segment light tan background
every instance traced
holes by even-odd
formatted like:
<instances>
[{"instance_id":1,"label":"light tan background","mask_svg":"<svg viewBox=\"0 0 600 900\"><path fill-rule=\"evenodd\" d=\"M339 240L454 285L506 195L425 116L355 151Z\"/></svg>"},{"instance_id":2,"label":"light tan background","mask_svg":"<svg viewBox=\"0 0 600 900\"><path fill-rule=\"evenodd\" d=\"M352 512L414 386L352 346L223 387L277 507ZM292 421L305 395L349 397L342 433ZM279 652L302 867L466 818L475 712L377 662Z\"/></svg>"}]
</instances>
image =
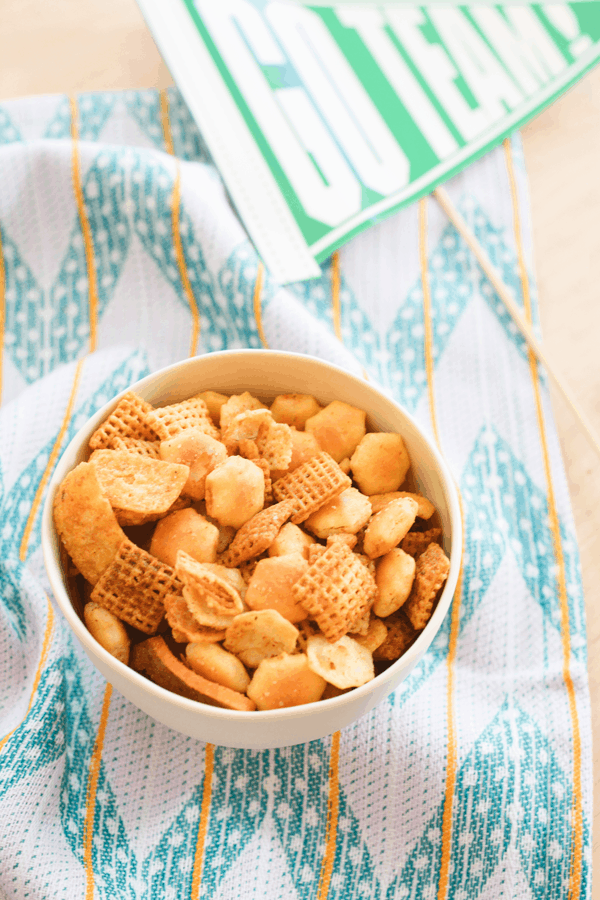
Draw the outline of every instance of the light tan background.
<instances>
[{"instance_id":1,"label":"light tan background","mask_svg":"<svg viewBox=\"0 0 600 900\"><path fill-rule=\"evenodd\" d=\"M600 67L522 130L531 192L535 254L542 322L547 350L571 386L580 405L600 434L600 112ZM173 82L133 0L0 0L0 99L42 93L169 86ZM582 560L588 627L589 670L595 745L594 862L600 862L600 792L596 789L600 775L600 547L600 462L582 435L570 411L559 397L554 404L570 488ZM600 900L600 878L593 893Z\"/></svg>"}]
</instances>

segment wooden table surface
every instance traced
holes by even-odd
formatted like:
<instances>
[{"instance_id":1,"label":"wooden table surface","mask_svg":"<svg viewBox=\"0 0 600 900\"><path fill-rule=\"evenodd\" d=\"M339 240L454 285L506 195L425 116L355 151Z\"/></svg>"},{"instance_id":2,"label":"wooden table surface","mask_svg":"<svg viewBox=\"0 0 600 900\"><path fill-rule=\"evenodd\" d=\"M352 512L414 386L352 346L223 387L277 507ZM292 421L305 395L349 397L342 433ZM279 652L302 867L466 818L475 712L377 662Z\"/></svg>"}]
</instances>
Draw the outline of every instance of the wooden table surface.
<instances>
[{"instance_id":1,"label":"wooden table surface","mask_svg":"<svg viewBox=\"0 0 600 900\"><path fill-rule=\"evenodd\" d=\"M600 279L600 66L522 130L530 186L536 267L545 345L595 429L600 434L600 303L597 296ZM0 0L0 99L43 93L169 86L173 82L133 0ZM567 471L581 555L587 614L590 684L594 738L594 862L600 862L600 792L597 787L600 774L600 558L598 538L600 531L600 463L559 395L553 403ZM600 878L593 893L600 900Z\"/></svg>"}]
</instances>

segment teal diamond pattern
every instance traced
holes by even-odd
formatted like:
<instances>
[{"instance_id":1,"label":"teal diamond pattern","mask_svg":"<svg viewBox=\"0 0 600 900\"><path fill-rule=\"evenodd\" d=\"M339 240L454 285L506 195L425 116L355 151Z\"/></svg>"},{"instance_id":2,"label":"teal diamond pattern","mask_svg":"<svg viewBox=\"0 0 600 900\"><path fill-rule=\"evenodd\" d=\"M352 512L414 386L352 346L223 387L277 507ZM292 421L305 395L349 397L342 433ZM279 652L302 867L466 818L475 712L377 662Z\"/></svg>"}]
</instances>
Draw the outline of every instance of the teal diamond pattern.
<instances>
[{"instance_id":1,"label":"teal diamond pattern","mask_svg":"<svg viewBox=\"0 0 600 900\"><path fill-rule=\"evenodd\" d=\"M92 92L77 95L78 135L80 140L97 141L103 128L112 112L117 96L115 92ZM49 138L60 139L70 138L72 122L70 101L68 97L64 97L60 102L53 117L47 127L45 136Z\"/></svg>"},{"instance_id":2,"label":"teal diamond pattern","mask_svg":"<svg viewBox=\"0 0 600 900\"><path fill-rule=\"evenodd\" d=\"M18 634L24 635L26 610L22 606L20 580L13 567L19 568L18 553L24 530L36 490L58 436L58 431L28 464L3 499L0 511L3 524L0 534L0 559L11 562L11 570L3 575L0 568L0 577L6 580L7 599L12 609ZM105 380L89 398L79 405L71 419L63 440L62 447L66 447L77 431L94 412L129 385L149 373L145 356L136 352L129 357ZM41 511L45 494L29 540L27 555L28 559L38 550L41 540Z\"/></svg>"},{"instance_id":3,"label":"teal diamond pattern","mask_svg":"<svg viewBox=\"0 0 600 900\"><path fill-rule=\"evenodd\" d=\"M218 278L219 289L225 300L224 310L229 337L228 348L243 347L258 348L262 347L254 313L253 298L258 269L259 258L252 245L247 241L235 248L220 271ZM265 271L261 296L261 307L263 314L276 293L277 287L270 276Z\"/></svg>"},{"instance_id":4,"label":"teal diamond pattern","mask_svg":"<svg viewBox=\"0 0 600 900\"><path fill-rule=\"evenodd\" d=\"M186 310L190 309L178 267L172 234L172 199L174 171L166 168L158 158L144 159L140 153L134 155L134 163L131 174L134 226L136 233L148 255L152 258ZM227 320L215 301L213 278L208 268L190 216L182 205L180 209L179 230L186 268L200 315L200 342L208 350L219 350L228 347Z\"/></svg>"},{"instance_id":5,"label":"teal diamond pattern","mask_svg":"<svg viewBox=\"0 0 600 900\"><path fill-rule=\"evenodd\" d=\"M169 122L174 153L178 158L186 160L207 163L211 162L210 155L187 106L176 88L167 88ZM161 123L160 92L155 90L126 92L125 101L128 111L140 128L158 149L166 150L163 129Z\"/></svg>"},{"instance_id":6,"label":"teal diamond pattern","mask_svg":"<svg viewBox=\"0 0 600 900\"><path fill-rule=\"evenodd\" d=\"M18 129L14 124L5 109L0 106L0 145L12 143L23 140Z\"/></svg>"},{"instance_id":7,"label":"teal diamond pattern","mask_svg":"<svg viewBox=\"0 0 600 900\"><path fill-rule=\"evenodd\" d=\"M340 280L340 323L343 343L353 354L370 375L384 385L388 383L388 368L381 364L382 352L380 336L373 327L369 318L358 303L342 272ZM335 334L332 301L332 276L331 259L321 266L322 274L320 278L288 285L288 289L294 294L313 315L327 325L331 332Z\"/></svg>"},{"instance_id":8,"label":"teal diamond pattern","mask_svg":"<svg viewBox=\"0 0 600 900\"><path fill-rule=\"evenodd\" d=\"M470 619L488 589L501 561L509 550L513 553L531 596L535 599L554 628L560 629L561 625L553 543L548 521L548 508L545 493L533 483L525 467L515 456L509 445L495 431L492 426L486 426L478 437L462 477L462 494L464 499L466 544L463 559L465 589L461 617L462 627ZM561 522L561 541L566 564L567 581L572 588L577 586L578 561L574 539ZM577 593L569 591L570 619L572 651L585 660L585 641L576 608Z\"/></svg>"}]
</instances>

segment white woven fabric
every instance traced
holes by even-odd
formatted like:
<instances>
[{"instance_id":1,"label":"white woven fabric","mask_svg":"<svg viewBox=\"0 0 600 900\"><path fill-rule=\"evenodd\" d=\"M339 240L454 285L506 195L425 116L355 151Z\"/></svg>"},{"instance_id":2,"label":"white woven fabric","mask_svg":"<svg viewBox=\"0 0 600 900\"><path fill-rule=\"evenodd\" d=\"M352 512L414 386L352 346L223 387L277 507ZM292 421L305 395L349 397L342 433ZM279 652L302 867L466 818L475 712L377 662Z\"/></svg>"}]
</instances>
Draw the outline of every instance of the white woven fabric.
<instances>
[{"instance_id":1,"label":"white woven fabric","mask_svg":"<svg viewBox=\"0 0 600 900\"><path fill-rule=\"evenodd\" d=\"M96 408L146 373L189 355L193 332L190 292L199 310L198 352L261 344L252 301L258 263L180 97L172 90L167 97L176 158L166 153L157 93L80 95L74 108L63 96L0 104L0 229L4 278L0 436L0 892L8 898L182 898L424 898L557 898L590 896L591 753L583 598L568 496L544 377L539 381L545 424L542 435L536 413L534 382L525 346L478 266L434 202L429 200L428 256L432 298L435 406L442 446L464 496L466 539L455 653L449 667L450 618L417 668L388 701L340 734L338 761L330 739L265 753L206 747L157 724L107 687L52 606L40 553L40 501L59 452ZM317 355L376 380L430 428L430 397L425 362L423 294L419 264L417 207L412 207L363 233L340 251L342 345L333 334L330 265L317 280L282 288L267 278L262 295L263 324L269 347ZM449 191L518 297L522 297L505 154L499 148L450 182ZM530 255L526 181L517 138L512 143L526 253ZM560 536L551 531L552 500L543 463L546 444ZM66 416L78 361L83 361L70 415ZM180 194L178 234L174 236L172 197ZM449 710L455 717L455 739L448 730ZM70 138L74 114L80 140Z\"/></svg>"}]
</instances>

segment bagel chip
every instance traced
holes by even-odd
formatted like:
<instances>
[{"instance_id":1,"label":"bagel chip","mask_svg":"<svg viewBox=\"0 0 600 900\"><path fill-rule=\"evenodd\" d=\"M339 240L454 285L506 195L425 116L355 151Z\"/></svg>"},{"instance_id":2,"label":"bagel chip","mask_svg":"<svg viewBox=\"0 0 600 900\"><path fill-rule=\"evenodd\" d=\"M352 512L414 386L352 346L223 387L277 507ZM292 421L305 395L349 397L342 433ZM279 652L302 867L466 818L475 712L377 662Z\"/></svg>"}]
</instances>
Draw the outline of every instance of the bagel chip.
<instances>
[{"instance_id":1,"label":"bagel chip","mask_svg":"<svg viewBox=\"0 0 600 900\"><path fill-rule=\"evenodd\" d=\"M119 524L108 500L104 495L94 466L89 463L81 463L67 474L58 489L54 501L53 513L55 526L67 552L85 579L92 584L96 584L105 570L109 567L126 537Z\"/></svg>"}]
</instances>

